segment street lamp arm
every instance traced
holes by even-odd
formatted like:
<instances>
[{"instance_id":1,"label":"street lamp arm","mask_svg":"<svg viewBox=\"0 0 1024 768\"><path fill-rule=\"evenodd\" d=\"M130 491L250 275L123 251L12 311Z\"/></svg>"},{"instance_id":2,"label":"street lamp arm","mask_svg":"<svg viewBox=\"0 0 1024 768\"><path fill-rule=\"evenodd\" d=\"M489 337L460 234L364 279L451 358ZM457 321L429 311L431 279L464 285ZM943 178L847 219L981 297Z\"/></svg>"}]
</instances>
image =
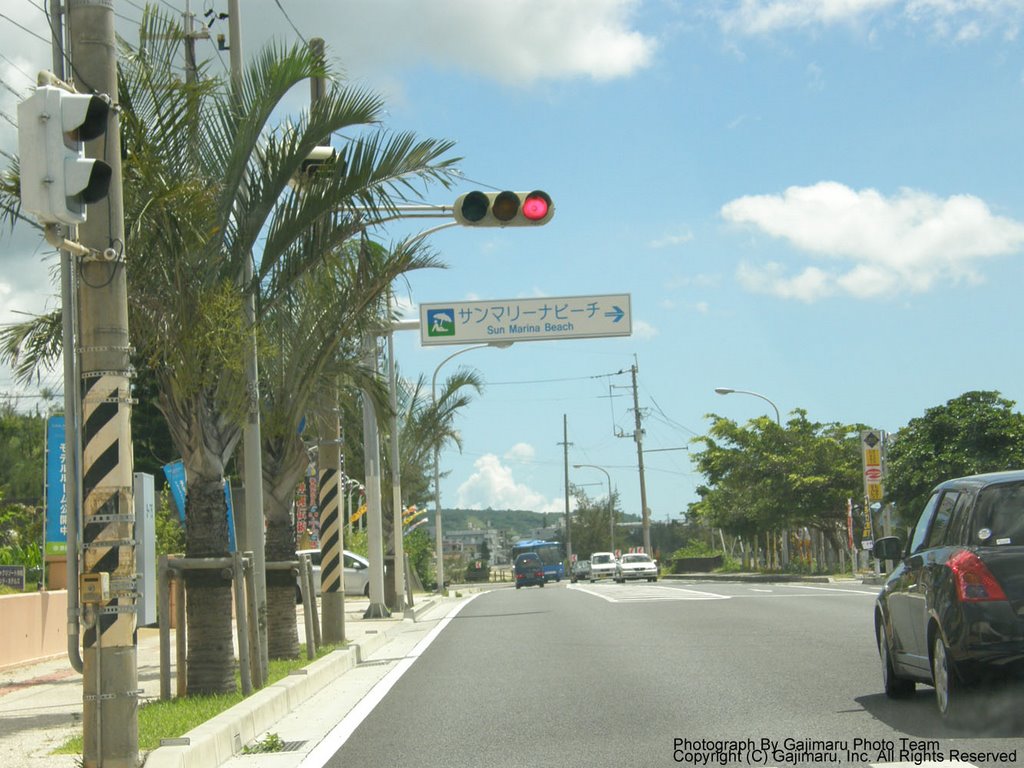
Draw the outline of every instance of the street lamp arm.
<instances>
[{"instance_id":1,"label":"street lamp arm","mask_svg":"<svg viewBox=\"0 0 1024 768\"><path fill-rule=\"evenodd\" d=\"M600 466L589 464L574 464L573 467L577 469L582 468L590 468L598 470L604 473L606 477L608 486L609 529L610 537L609 545L611 551L615 551L614 532L615 520L612 491L612 485L610 475L607 470Z\"/></svg>"},{"instance_id":2,"label":"street lamp arm","mask_svg":"<svg viewBox=\"0 0 1024 768\"><path fill-rule=\"evenodd\" d=\"M434 481L436 566L438 583L437 588L438 594L444 594L444 572L442 518L440 488L440 442L434 445ZM472 350L487 347L506 348L511 346L512 342L494 342L467 346L460 349L443 359L436 367L433 373L431 383L431 402L436 405L437 401L436 388L437 377L442 367L454 357Z\"/></svg>"},{"instance_id":3,"label":"street lamp arm","mask_svg":"<svg viewBox=\"0 0 1024 768\"><path fill-rule=\"evenodd\" d=\"M775 412L777 424L781 427L781 416L780 411L776 404L766 396L756 392L731 388L719 387L714 390L718 395L724 395L736 393L745 394L759 398L767 402L771 405Z\"/></svg>"}]
</instances>

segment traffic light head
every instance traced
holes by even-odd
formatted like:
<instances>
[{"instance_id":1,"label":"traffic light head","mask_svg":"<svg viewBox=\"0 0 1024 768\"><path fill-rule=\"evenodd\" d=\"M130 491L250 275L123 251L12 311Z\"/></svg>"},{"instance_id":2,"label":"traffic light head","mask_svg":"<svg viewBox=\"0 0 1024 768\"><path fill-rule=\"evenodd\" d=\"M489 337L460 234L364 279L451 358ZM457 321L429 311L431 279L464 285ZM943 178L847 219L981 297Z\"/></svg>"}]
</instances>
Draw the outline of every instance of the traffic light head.
<instances>
[{"instance_id":1,"label":"traffic light head","mask_svg":"<svg viewBox=\"0 0 1024 768\"><path fill-rule=\"evenodd\" d=\"M489 192L473 191L460 196L456 201L454 207L454 217L457 222L465 226L488 227L523 226L540 226L548 223L554 215L554 205L549 195L542 191L536 190L532 192Z\"/></svg>"},{"instance_id":2,"label":"traffic light head","mask_svg":"<svg viewBox=\"0 0 1024 768\"><path fill-rule=\"evenodd\" d=\"M107 196L112 174L111 167L103 161L85 158L83 142L101 137L106 131L109 106L100 96L73 93L54 86L41 86L27 99L18 105L18 126L22 208L36 216L43 223L79 224L86 221L86 205L100 201Z\"/></svg>"}]
</instances>

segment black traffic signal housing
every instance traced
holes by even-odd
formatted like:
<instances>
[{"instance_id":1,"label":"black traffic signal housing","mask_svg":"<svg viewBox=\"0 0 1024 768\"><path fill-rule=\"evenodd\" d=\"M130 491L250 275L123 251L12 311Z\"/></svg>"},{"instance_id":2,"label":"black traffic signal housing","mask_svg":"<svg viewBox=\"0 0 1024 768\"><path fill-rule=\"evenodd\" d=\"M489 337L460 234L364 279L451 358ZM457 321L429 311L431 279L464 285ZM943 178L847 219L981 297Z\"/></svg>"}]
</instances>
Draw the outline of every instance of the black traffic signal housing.
<instances>
[{"instance_id":1,"label":"black traffic signal housing","mask_svg":"<svg viewBox=\"0 0 1024 768\"><path fill-rule=\"evenodd\" d=\"M554 215L554 205L549 195L542 191L537 190L530 192L514 192L510 191L492 192L473 191L459 196L454 204L454 218L460 225L477 227L540 226L548 223Z\"/></svg>"}]
</instances>

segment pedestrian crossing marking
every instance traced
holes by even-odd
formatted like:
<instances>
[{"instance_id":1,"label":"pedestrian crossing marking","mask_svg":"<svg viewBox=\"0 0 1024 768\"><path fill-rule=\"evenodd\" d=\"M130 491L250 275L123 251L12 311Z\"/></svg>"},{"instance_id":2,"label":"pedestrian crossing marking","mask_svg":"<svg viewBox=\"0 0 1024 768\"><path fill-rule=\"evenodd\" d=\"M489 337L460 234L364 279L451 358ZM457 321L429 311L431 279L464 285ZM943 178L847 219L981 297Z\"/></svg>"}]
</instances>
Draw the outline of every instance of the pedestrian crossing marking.
<instances>
[{"instance_id":1,"label":"pedestrian crossing marking","mask_svg":"<svg viewBox=\"0 0 1024 768\"><path fill-rule=\"evenodd\" d=\"M647 584L624 589L622 585L591 585L587 586L571 585L570 589L587 593L613 603L700 600L720 600L731 599L731 596L690 589L662 586Z\"/></svg>"}]
</instances>

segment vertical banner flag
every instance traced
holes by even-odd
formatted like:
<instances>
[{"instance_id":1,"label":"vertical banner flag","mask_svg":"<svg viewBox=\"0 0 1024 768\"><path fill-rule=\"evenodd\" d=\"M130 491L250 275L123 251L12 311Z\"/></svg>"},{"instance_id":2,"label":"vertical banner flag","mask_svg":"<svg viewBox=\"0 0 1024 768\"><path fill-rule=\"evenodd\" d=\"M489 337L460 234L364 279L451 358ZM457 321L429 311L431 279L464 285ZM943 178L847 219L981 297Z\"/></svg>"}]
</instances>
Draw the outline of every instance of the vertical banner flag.
<instances>
[{"instance_id":1,"label":"vertical banner flag","mask_svg":"<svg viewBox=\"0 0 1024 768\"><path fill-rule=\"evenodd\" d=\"M179 459L163 466L163 470L169 486L172 497L178 510L179 518L182 525L186 525L185 514L187 487L187 477L183 461ZM228 552L236 551L235 530L233 515L233 506L229 483L226 479L223 484L227 509L228 537Z\"/></svg>"},{"instance_id":2,"label":"vertical banner flag","mask_svg":"<svg viewBox=\"0 0 1024 768\"><path fill-rule=\"evenodd\" d=\"M876 430L863 430L861 435L864 485L865 496L864 525L862 547L866 550L871 550L873 546L873 532L871 514L871 505L882 501L884 495L883 488L883 469L882 460L883 432Z\"/></svg>"},{"instance_id":3,"label":"vertical banner flag","mask_svg":"<svg viewBox=\"0 0 1024 768\"><path fill-rule=\"evenodd\" d=\"M66 454L65 423L64 416L52 416L47 420L46 443L46 523L44 554L48 556L64 556L67 551L67 518L65 476Z\"/></svg>"},{"instance_id":4,"label":"vertical banner flag","mask_svg":"<svg viewBox=\"0 0 1024 768\"><path fill-rule=\"evenodd\" d=\"M182 460L178 460L163 466L163 470L168 483L169 489L178 511L180 521L184 526L185 520L185 506L186 490L187 484L184 465Z\"/></svg>"}]
</instances>

